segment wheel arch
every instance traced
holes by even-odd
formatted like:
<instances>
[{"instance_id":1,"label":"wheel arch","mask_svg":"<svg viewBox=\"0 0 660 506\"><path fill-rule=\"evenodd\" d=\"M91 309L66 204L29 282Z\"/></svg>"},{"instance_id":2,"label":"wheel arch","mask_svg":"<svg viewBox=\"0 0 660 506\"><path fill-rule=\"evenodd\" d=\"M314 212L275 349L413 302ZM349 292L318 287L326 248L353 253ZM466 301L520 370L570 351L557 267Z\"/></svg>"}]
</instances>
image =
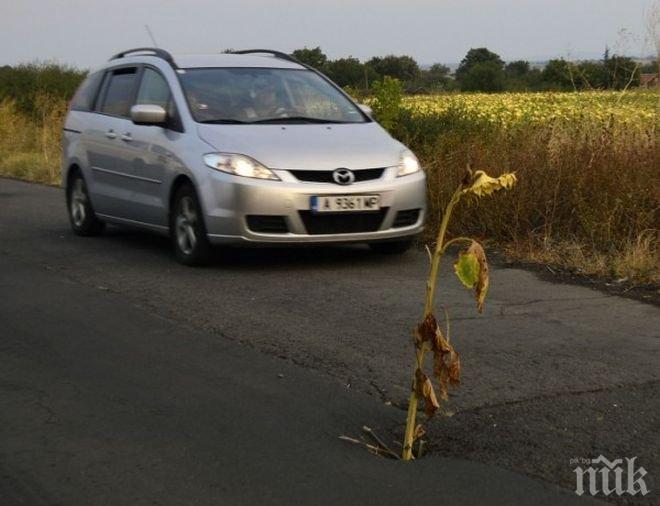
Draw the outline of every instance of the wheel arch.
<instances>
[{"instance_id":1,"label":"wheel arch","mask_svg":"<svg viewBox=\"0 0 660 506\"><path fill-rule=\"evenodd\" d=\"M194 184L192 179L188 175L184 174L179 174L173 180L169 190L167 211L168 215L168 223L171 223L172 212L174 205L174 200L177 190L186 184L189 185L196 190L195 184Z\"/></svg>"},{"instance_id":2,"label":"wheel arch","mask_svg":"<svg viewBox=\"0 0 660 506\"><path fill-rule=\"evenodd\" d=\"M84 175L80 166L77 162L72 162L74 163L69 164L65 172L63 181L62 182L65 190L68 190L71 179L73 175L79 173L84 180Z\"/></svg>"}]
</instances>

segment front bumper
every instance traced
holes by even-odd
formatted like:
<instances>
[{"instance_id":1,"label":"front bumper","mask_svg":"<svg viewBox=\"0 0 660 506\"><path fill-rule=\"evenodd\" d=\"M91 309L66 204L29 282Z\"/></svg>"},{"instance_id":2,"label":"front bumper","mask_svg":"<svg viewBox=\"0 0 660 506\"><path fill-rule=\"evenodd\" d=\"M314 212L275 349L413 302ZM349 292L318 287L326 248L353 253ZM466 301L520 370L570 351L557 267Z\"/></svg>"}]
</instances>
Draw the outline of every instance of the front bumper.
<instances>
[{"instance_id":1,"label":"front bumper","mask_svg":"<svg viewBox=\"0 0 660 506\"><path fill-rule=\"evenodd\" d=\"M321 243L364 242L399 239L417 235L422 231L426 207L426 186L424 172L396 178L396 166L385 169L381 178L371 181L360 182L347 186L325 183L300 182L285 170L275 170L281 181L259 180L235 176L210 169L209 177L199 190L205 215L205 221L209 240L214 244L241 243ZM381 208L386 208L382 214L382 220L376 228L369 231L330 233L309 232L305 225L301 212L310 211L310 197L324 195L379 195ZM288 231L281 233L256 232L249 227L247 217L251 215L279 216L284 218ZM393 227L398 212L419 209L419 213L415 222L406 226ZM350 213L346 213L344 219L350 219Z\"/></svg>"}]
</instances>

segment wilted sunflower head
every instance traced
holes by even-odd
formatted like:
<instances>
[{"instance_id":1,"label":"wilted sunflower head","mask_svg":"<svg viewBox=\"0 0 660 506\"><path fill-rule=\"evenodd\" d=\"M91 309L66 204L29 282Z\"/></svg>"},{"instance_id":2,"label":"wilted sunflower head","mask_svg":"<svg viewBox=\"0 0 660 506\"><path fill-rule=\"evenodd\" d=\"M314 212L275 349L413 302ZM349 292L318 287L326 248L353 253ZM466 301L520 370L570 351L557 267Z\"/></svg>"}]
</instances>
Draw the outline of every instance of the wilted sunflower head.
<instances>
[{"instance_id":1,"label":"wilted sunflower head","mask_svg":"<svg viewBox=\"0 0 660 506\"><path fill-rule=\"evenodd\" d=\"M472 172L469 168L463 182L463 188L462 192L465 194L471 194L480 197L486 195L490 195L497 190L506 189L510 189L516 184L517 180L515 173L505 173L496 178L491 177L484 172L480 170Z\"/></svg>"}]
</instances>

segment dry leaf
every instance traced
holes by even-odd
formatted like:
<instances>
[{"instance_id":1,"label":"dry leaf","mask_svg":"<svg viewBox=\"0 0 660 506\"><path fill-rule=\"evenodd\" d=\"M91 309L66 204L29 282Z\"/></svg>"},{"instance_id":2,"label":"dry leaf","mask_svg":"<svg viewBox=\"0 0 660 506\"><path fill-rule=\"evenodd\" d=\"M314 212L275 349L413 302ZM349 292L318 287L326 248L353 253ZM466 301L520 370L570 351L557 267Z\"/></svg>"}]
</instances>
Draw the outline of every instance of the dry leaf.
<instances>
[{"instance_id":1,"label":"dry leaf","mask_svg":"<svg viewBox=\"0 0 660 506\"><path fill-rule=\"evenodd\" d=\"M424 410L427 417L431 418L439 407L438 397L444 401L448 400L448 386L460 386L460 374L461 370L459 354L455 350L443 334L434 315L430 314L425 317L423 322L417 326L415 333L416 342L418 347L427 347L432 351L434 364L433 371L438 381L439 389L437 395L429 378L418 368L415 373L415 380L414 385L417 398L424 401ZM469 253L476 258L479 253L474 251Z\"/></svg>"},{"instance_id":2,"label":"dry leaf","mask_svg":"<svg viewBox=\"0 0 660 506\"><path fill-rule=\"evenodd\" d=\"M477 303L478 311L482 312L484 303L489 285L489 269L484 249L478 242L473 241L467 251L467 253L475 256L479 265L478 279L475 285L475 296Z\"/></svg>"},{"instance_id":3,"label":"dry leaf","mask_svg":"<svg viewBox=\"0 0 660 506\"><path fill-rule=\"evenodd\" d=\"M415 335L418 346L419 347L425 342L433 342L435 338L436 329L438 326L437 322L433 314L428 314L422 323L418 325Z\"/></svg>"},{"instance_id":4,"label":"dry leaf","mask_svg":"<svg viewBox=\"0 0 660 506\"><path fill-rule=\"evenodd\" d=\"M424 409L426 416L430 419L440 407L432 384L428 377L418 368L416 371L416 379L415 383L416 389L416 394L418 398L424 399Z\"/></svg>"},{"instance_id":5,"label":"dry leaf","mask_svg":"<svg viewBox=\"0 0 660 506\"><path fill-rule=\"evenodd\" d=\"M434 356L434 374L438 380L440 388L440 397L444 400L448 400L447 388L448 384L455 386L460 385L460 359L459 355L445 338L438 327L436 333L436 338L433 350Z\"/></svg>"},{"instance_id":6,"label":"dry leaf","mask_svg":"<svg viewBox=\"0 0 660 506\"><path fill-rule=\"evenodd\" d=\"M437 321L433 314L429 314L422 323L417 326L415 334L418 347L425 346L432 350L434 363L433 372L438 381L439 388L437 396L428 377L418 368L416 375L415 387L418 398L425 400L425 413L430 417L435 411L438 397L443 400L448 400L448 385L456 386L460 385L460 374L461 368L459 355L442 333ZM477 247L469 253L476 259L476 265L479 266L478 256L479 252ZM476 286L479 275L474 283Z\"/></svg>"},{"instance_id":7,"label":"dry leaf","mask_svg":"<svg viewBox=\"0 0 660 506\"><path fill-rule=\"evenodd\" d=\"M461 372L460 357L459 353L452 350L453 357L452 355L449 365L448 370L449 381L452 386L460 386L460 374Z\"/></svg>"},{"instance_id":8,"label":"dry leaf","mask_svg":"<svg viewBox=\"0 0 660 506\"><path fill-rule=\"evenodd\" d=\"M438 350L434 350L433 361L434 359L434 366L433 370L435 376L438 381L439 387L439 394L440 398L444 401L448 401L448 391L447 386L449 377L448 370L445 364L443 352Z\"/></svg>"}]
</instances>

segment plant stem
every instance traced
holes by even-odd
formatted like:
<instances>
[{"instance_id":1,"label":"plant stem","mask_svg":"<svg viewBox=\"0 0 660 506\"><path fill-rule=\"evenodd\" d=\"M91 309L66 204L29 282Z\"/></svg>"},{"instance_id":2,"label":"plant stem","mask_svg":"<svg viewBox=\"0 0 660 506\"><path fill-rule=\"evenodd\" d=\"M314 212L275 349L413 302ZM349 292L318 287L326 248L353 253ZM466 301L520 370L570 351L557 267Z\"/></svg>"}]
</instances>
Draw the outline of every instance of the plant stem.
<instances>
[{"instance_id":1,"label":"plant stem","mask_svg":"<svg viewBox=\"0 0 660 506\"><path fill-rule=\"evenodd\" d=\"M457 238L453 238L445 243L442 249L442 253L444 254L444 253L448 247L459 242L473 242L473 239L472 239L468 237L455 237Z\"/></svg>"},{"instance_id":2,"label":"plant stem","mask_svg":"<svg viewBox=\"0 0 660 506\"><path fill-rule=\"evenodd\" d=\"M435 291L440 263L445 249L444 238L452 212L454 207L460 199L462 186L459 186L452 196L445 210L440 226L437 238L435 250L431 262L431 266L427 282L426 296L424 312L424 319L432 313ZM404 438L402 457L404 461L411 460L412 456L412 449L418 403L418 398L416 392L416 373L413 377ZM421 346L416 348L416 368L421 370L423 366L425 349ZM467 238L457 238L451 240L446 244L465 239Z\"/></svg>"},{"instance_id":3,"label":"plant stem","mask_svg":"<svg viewBox=\"0 0 660 506\"><path fill-rule=\"evenodd\" d=\"M432 312L438 273L440 264L445 248L444 239L450 218L454 207L460 198L461 192L460 185L453 195L445 210L438 234L431 267L427 284L426 303L425 301L424 319Z\"/></svg>"}]
</instances>

